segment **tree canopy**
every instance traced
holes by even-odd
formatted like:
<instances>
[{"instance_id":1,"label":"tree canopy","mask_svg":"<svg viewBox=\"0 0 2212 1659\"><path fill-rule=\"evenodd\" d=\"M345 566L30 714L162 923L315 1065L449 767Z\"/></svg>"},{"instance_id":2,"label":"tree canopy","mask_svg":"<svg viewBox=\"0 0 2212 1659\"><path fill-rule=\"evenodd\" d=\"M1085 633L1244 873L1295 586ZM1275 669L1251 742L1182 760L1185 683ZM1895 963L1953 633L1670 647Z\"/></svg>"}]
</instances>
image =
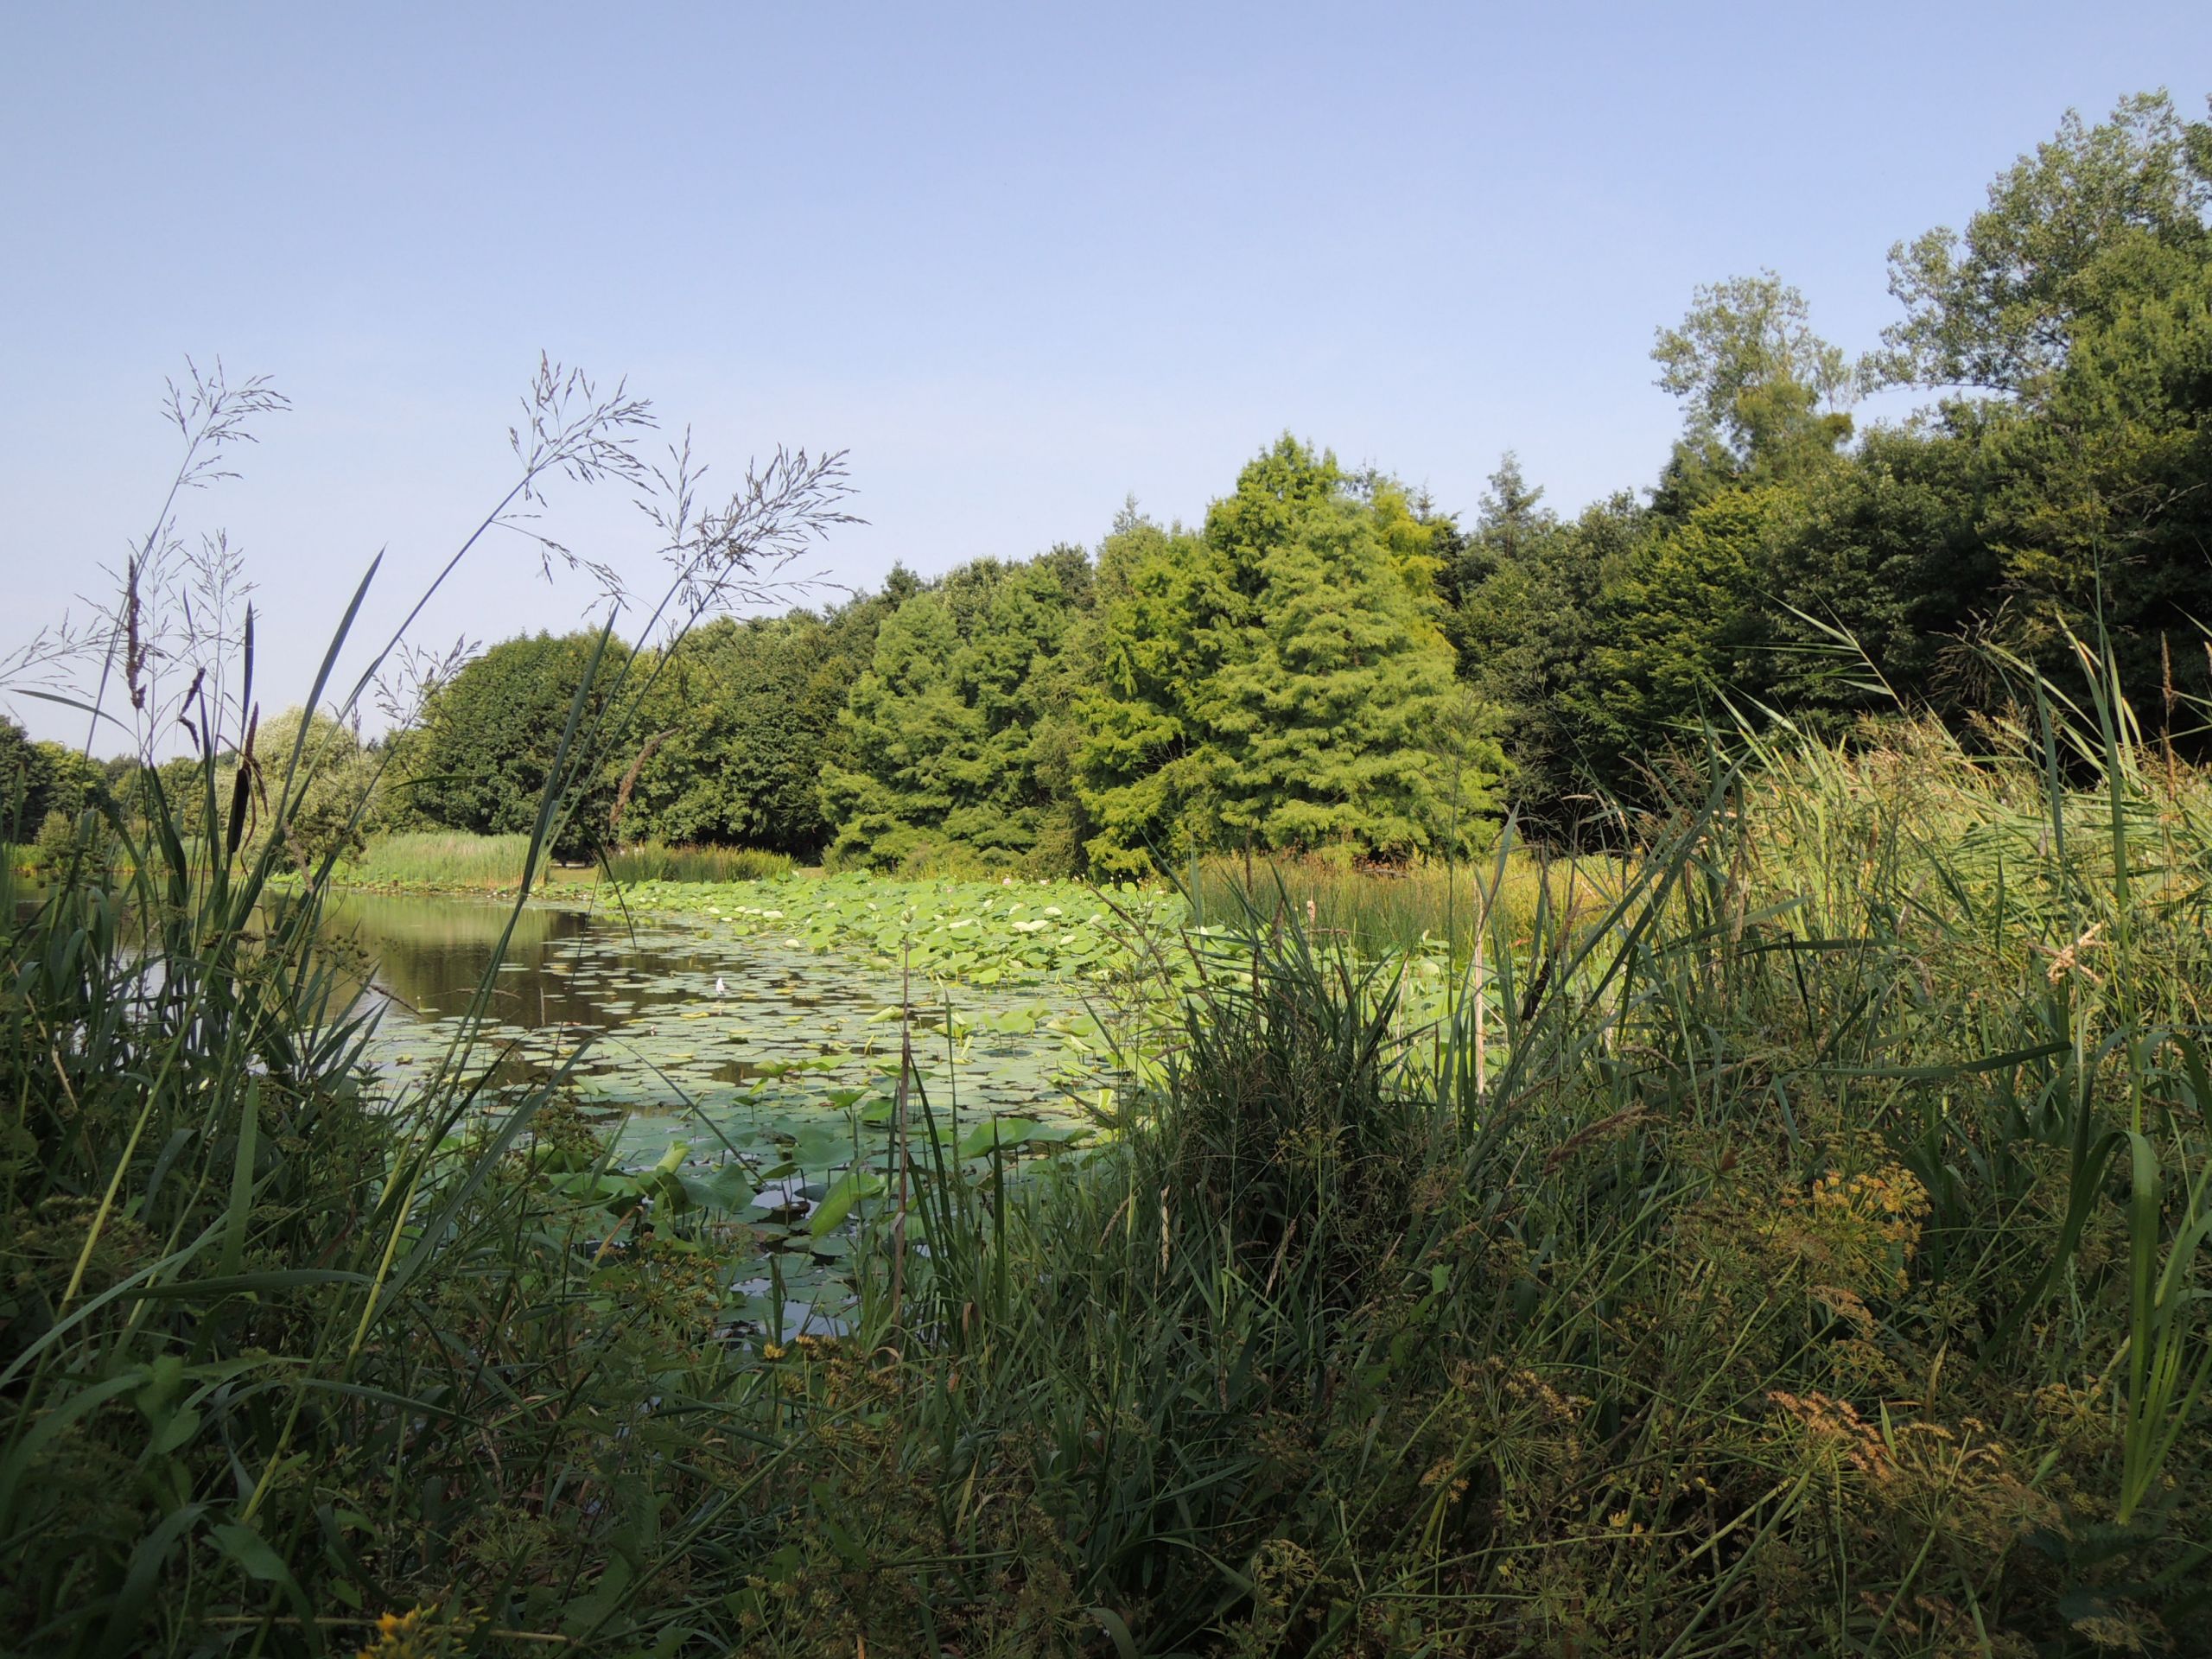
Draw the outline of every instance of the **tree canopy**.
<instances>
[{"instance_id":1,"label":"tree canopy","mask_svg":"<svg viewBox=\"0 0 2212 1659\"><path fill-rule=\"evenodd\" d=\"M1566 835L1591 809L1648 801L1672 746L1701 741L1704 722L1786 719L1839 739L1898 712L1939 716L1970 734L2004 724L2021 664L2065 676L2105 644L2145 722L2201 750L2212 671L2212 130L2158 92L2126 99L2097 124L2074 116L1998 178L1961 233L1939 227L1891 251L1891 281L1904 313L1877 350L1858 358L1819 334L1803 294L1770 270L1700 286L1651 349L1657 384L1680 401L1682 429L1649 482L1561 515L1508 451L1466 522L1377 469L1345 470L1328 451L1287 435L1257 452L1194 527L1123 509L1092 551L1062 544L1029 559L981 558L930 580L898 569L881 590L827 610L708 625L671 652L608 652L647 691L626 702L616 761L585 784L565 848L582 851L608 838L743 842L891 870L949 864L1127 875L1205 852L1246 848L1386 861L1465 849L1510 804L1533 830ZM490 831L529 826L592 639L508 640L464 670L401 745L414 806L435 822ZM1859 393L1880 384L1923 386L1934 401L1906 419L1857 429ZM0 734L0 781L60 773Z\"/></svg>"}]
</instances>

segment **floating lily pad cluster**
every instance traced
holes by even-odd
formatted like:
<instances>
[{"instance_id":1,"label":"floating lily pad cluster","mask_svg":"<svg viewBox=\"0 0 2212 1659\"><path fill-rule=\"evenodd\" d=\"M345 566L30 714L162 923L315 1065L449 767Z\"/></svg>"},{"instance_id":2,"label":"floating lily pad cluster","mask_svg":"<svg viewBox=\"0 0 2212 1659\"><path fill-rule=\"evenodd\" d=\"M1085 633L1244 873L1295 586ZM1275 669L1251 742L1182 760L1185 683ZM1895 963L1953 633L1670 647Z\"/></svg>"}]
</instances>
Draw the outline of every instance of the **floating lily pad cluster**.
<instances>
[{"instance_id":1,"label":"floating lily pad cluster","mask_svg":"<svg viewBox=\"0 0 2212 1659\"><path fill-rule=\"evenodd\" d=\"M720 886L651 882L624 888L625 901L636 907L707 917L734 932L778 940L787 948L860 952L882 963L905 964L925 979L975 987L1031 984L1061 976L1100 980L1143 970L1149 940L1173 938L1187 917L1184 899L1172 891L1127 884L1102 891L1065 881L902 881L850 873L831 877L796 876Z\"/></svg>"},{"instance_id":2,"label":"floating lily pad cluster","mask_svg":"<svg viewBox=\"0 0 2212 1659\"><path fill-rule=\"evenodd\" d=\"M1107 932L1122 924L1095 900L1078 918L1051 892L969 885L957 916L910 903L911 884L820 880L798 885L836 901L795 933L779 936L773 903L737 918L728 896L782 883L680 891L686 907L533 908L511 936L505 906L473 900L351 895L334 919L378 966L370 992L386 1002L371 1054L394 1096L448 1065L489 1079L482 1110L498 1112L512 1089L559 1076L563 1095L613 1142L607 1167L564 1173L563 1194L581 1205L699 1215L726 1229L737 1291L764 1332L810 1308L818 1330L849 1295L842 1263L852 1246L851 1224L886 1193L893 1096L904 1049L913 1058L907 1111L909 1148L935 1132L955 1160L985 1157L995 1142L1010 1160L1081 1141L1110 1079L1105 1029L1084 1001L1112 967ZM852 888L871 888L921 939L910 972L868 944ZM950 969L999 953L966 979Z\"/></svg>"}]
</instances>

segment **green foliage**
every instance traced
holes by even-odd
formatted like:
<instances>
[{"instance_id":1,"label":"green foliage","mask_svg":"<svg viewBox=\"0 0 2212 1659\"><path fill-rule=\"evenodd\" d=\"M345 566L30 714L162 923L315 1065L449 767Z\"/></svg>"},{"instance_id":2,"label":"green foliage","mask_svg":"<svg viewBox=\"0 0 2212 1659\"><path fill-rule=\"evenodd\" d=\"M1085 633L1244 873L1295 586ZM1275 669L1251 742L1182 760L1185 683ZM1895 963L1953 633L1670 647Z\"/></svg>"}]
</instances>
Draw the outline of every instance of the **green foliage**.
<instances>
[{"instance_id":1,"label":"green foliage","mask_svg":"<svg viewBox=\"0 0 2212 1659\"><path fill-rule=\"evenodd\" d=\"M1236 493L1211 506L1202 535L1160 529L1127 515L1101 554L1102 605L1091 647L1096 673L1082 705L1074 771L1085 813L1097 828L1087 847L1093 865L1106 871L1147 869L1154 857L1225 844L1301 849L1332 845L1354 855L1394 857L1448 843L1486 809L1499 761L1479 712L1452 694L1453 661L1436 600L1442 526L1417 514L1402 489L1384 480L1346 480L1333 460L1286 437L1245 468Z\"/></svg>"},{"instance_id":2,"label":"green foliage","mask_svg":"<svg viewBox=\"0 0 2212 1659\"><path fill-rule=\"evenodd\" d=\"M1771 574L1781 566L1777 550L1795 540L1801 497L1782 486L1731 488L1708 498L1669 531L1643 540L1599 606L1590 686L1582 695L1590 750L1608 775L1626 770L1639 754L1662 747L1669 734L1695 728L1723 695L1762 694L1773 658Z\"/></svg>"},{"instance_id":3,"label":"green foliage","mask_svg":"<svg viewBox=\"0 0 2212 1659\"><path fill-rule=\"evenodd\" d=\"M1532 820L1558 830L1573 810L1566 804L1592 775L1594 762L1580 712L1588 700L1573 695L1584 686L1600 630L1597 606L1649 532L1647 514L1624 493L1591 507L1574 521L1564 524L1536 512L1514 467L1501 467L1460 567L1452 623L1461 674L1486 702L1501 712L1512 761L1507 785L1515 805Z\"/></svg>"},{"instance_id":4,"label":"green foliage","mask_svg":"<svg viewBox=\"0 0 2212 1659\"><path fill-rule=\"evenodd\" d=\"M1154 851L1180 855L1219 836L1218 787L1227 762L1211 724L1212 683L1227 658L1226 622L1235 601L1222 563L1206 541L1179 526L1166 530L1137 515L1133 505L1125 508L1099 550L1097 611L1084 641L1089 671L1078 705L1072 781L1094 831L1084 849L1090 867L1114 876L1138 874L1150 868Z\"/></svg>"},{"instance_id":5,"label":"green foliage","mask_svg":"<svg viewBox=\"0 0 2212 1659\"><path fill-rule=\"evenodd\" d=\"M383 828L384 756L376 749L363 744L353 728L321 713L309 716L295 707L263 723L257 735L257 764L281 781L297 747L303 785L289 816L272 831L282 835L283 853L297 868L307 868L358 852L369 836Z\"/></svg>"},{"instance_id":6,"label":"green foliage","mask_svg":"<svg viewBox=\"0 0 2212 1659\"><path fill-rule=\"evenodd\" d=\"M605 867L611 878L619 882L733 882L759 880L788 874L793 865L789 855L755 849L710 846L671 847L653 842L620 848L607 855Z\"/></svg>"},{"instance_id":7,"label":"green foliage","mask_svg":"<svg viewBox=\"0 0 2212 1659\"><path fill-rule=\"evenodd\" d=\"M639 721L643 728L618 824L621 836L667 842L733 843L804 855L819 851L831 834L820 805L820 779L844 741L838 718L855 682L874 658L877 630L897 601L888 594L856 600L822 615L799 610L779 619L718 620L692 632L663 674ZM894 575L893 591L911 585Z\"/></svg>"},{"instance_id":8,"label":"green foliage","mask_svg":"<svg viewBox=\"0 0 2212 1659\"><path fill-rule=\"evenodd\" d=\"M2166 682L2162 659L2171 653L2182 691L2205 690L2202 624L2212 618L2212 510L2204 481L2212 476L2212 237L2197 264L2164 289L2131 296L2110 317L2076 322L2063 365L2048 378L2035 405L1992 409L1979 427L1992 484L1985 529L2011 601L2000 638L2053 672L2072 655L2066 634L2089 634L2101 617L2116 639L2124 683L2140 695L2163 726L2172 713L2149 695Z\"/></svg>"},{"instance_id":9,"label":"green foliage","mask_svg":"<svg viewBox=\"0 0 2212 1659\"><path fill-rule=\"evenodd\" d=\"M1862 373L1810 331L1802 296L1769 273L1700 289L1683 323L1658 335L1661 385L1685 400L1685 431L1643 512L1622 501L1566 526L1545 519L1516 468L1504 470L1446 582L1464 675L1503 710L1516 801L1549 831L1571 824L1593 786L1640 806L1704 712L1726 704L1834 734L1865 718L1931 709L1962 730L2019 721L2015 681L1993 669L1989 647L2049 677L2071 674L2079 646L2102 632L2131 702L2184 753L2202 753L2207 738L2188 701L2212 690L2202 641L2212 609L2207 403L2212 393L2212 124L2183 122L2164 93L2125 99L2108 123L2091 128L2070 114L2054 137L1999 178L1962 238L1941 230L1892 253L1893 287L1908 310L1872 373L1929 385L1982 391L1851 444L1846 403Z\"/></svg>"},{"instance_id":10,"label":"green foliage","mask_svg":"<svg viewBox=\"0 0 2212 1659\"><path fill-rule=\"evenodd\" d=\"M37 827L37 820L29 818L36 761L33 747L22 728L14 721L0 715L0 835L12 841L26 841Z\"/></svg>"},{"instance_id":11,"label":"green foliage","mask_svg":"<svg viewBox=\"0 0 2212 1659\"><path fill-rule=\"evenodd\" d=\"M1941 226L1891 251L1891 287L1908 315L1885 333L1891 378L1909 383L2031 396L2067 360L2078 327L2113 320L2132 295L2166 286L2174 270L2202 267L2212 241L2212 124L2184 122L2164 92L2124 98L2106 123L2090 128L2069 111L2054 137L2020 159L1990 187L1987 207L1972 217L1963 237Z\"/></svg>"},{"instance_id":12,"label":"green foliage","mask_svg":"<svg viewBox=\"0 0 2212 1659\"><path fill-rule=\"evenodd\" d=\"M1020 565L984 559L963 568L903 601L880 625L872 663L854 683L841 720L842 755L823 772L821 800L837 832L830 854L839 862L886 870L910 865L949 845L969 850L988 867L1013 868L1030 862L1046 836L1052 804L1041 770L1040 735L1063 693L1055 661L1090 594L1090 565L1079 550L1060 549Z\"/></svg>"},{"instance_id":13,"label":"green foliage","mask_svg":"<svg viewBox=\"0 0 2212 1659\"><path fill-rule=\"evenodd\" d=\"M0 927L0 1647L40 1652L1097 1653L2192 1652L2212 1608L2212 1328L2211 785L2185 753L2208 712L2195 670L2207 526L2206 133L2150 98L2024 160L1965 237L1900 254L1909 372L1999 391L1842 448L1835 359L1771 276L1707 290L1658 353L1688 429L1655 495L1555 520L1508 458L1472 529L1285 439L1192 531L1123 515L1099 553L978 564L838 613L719 628L577 701L594 639L509 641L449 683L398 751L424 810L505 839L352 841L374 760L345 728L289 717L312 763L283 784L284 715L245 754L111 771L0 726L0 792L49 854L48 889ZM835 1130L758 1131L708 1165L677 1141L629 1166L562 1072L518 1083L486 1034L519 904L437 1058L377 1074L355 960L320 921L319 855L509 872L612 836L806 841L829 829L853 862L1146 865L1241 844L1266 874L1256 893L1203 861L1189 901L1161 890L785 875L724 886L642 872L625 901L956 987L1050 983L1121 1064L1095 1146L1029 1173L1011 1151L1053 1138L927 1089L909 994L888 1014L887 1088L834 1099ZM1497 777L1487 705L1507 713L1521 797L1563 836L1592 817L1637 840L1614 856L1458 862ZM831 1273L849 1329L787 1341L790 1282ZM629 1099L687 1039L646 1030ZM1430 850L1389 877L1344 865Z\"/></svg>"},{"instance_id":14,"label":"green foliage","mask_svg":"<svg viewBox=\"0 0 2212 1659\"><path fill-rule=\"evenodd\" d=\"M529 834L549 782L562 783L553 773L574 701L599 641L594 633L579 632L556 637L543 633L501 642L467 664L432 696L416 741L408 750L410 793L416 809L435 824L481 835ZM598 774L575 781L554 850L558 857L588 855L607 838L618 780ZM629 652L615 641L610 644L583 710L582 730L594 736L613 709L609 688ZM624 705L619 731L603 734L620 749L633 712Z\"/></svg>"},{"instance_id":15,"label":"green foliage","mask_svg":"<svg viewBox=\"0 0 2212 1659\"><path fill-rule=\"evenodd\" d=\"M39 825L36 836L30 843L29 864L35 872L49 878L65 874L79 858L97 858L96 842L88 842L79 830L79 819L57 809L48 813Z\"/></svg>"},{"instance_id":16,"label":"green foliage","mask_svg":"<svg viewBox=\"0 0 2212 1659\"><path fill-rule=\"evenodd\" d=\"M1701 456L1719 446L1738 470L1768 477L1799 470L1828 454L1851 434L1851 420L1839 410L1856 397L1858 375L1841 351L1812 333L1802 294L1770 271L1701 288L1681 325L1659 330L1652 356L1662 370L1657 384L1682 400L1686 415L1685 453Z\"/></svg>"},{"instance_id":17,"label":"green foliage","mask_svg":"<svg viewBox=\"0 0 2212 1659\"><path fill-rule=\"evenodd\" d=\"M108 772L100 764L63 744L49 741L30 741L18 722L0 715L0 835L17 841L31 841L51 815L57 813L71 821L109 796Z\"/></svg>"},{"instance_id":18,"label":"green foliage","mask_svg":"<svg viewBox=\"0 0 2212 1659\"><path fill-rule=\"evenodd\" d=\"M2204 1605L2209 1338L2199 1300L2207 1267L2203 1057L2150 1008L2190 990L2207 967L2196 876L2119 897L2116 846L2085 837L2102 798L2044 793L2032 759L1975 761L1931 729L1901 751L1847 757L1808 745L1756 748L1700 783L1662 836L1581 906L1492 917L1489 1013L1466 984L1440 1028L1408 1007L1419 980L1325 947L1269 902L1191 943L1202 969L1174 1066L1107 1153L1027 1190L925 1160L914 1210L930 1251L906 1258L902 1327L939 1332L863 1453L834 1434L808 1452L844 1535L801 1548L764 1632L801 1651L861 1633L873 1651L936 1618L977 1616L962 1586L850 1568L949 1552L964 1503L920 1538L898 1521L928 1491L997 1491L1039 1516L1005 1620L1090 1607L1137 1652L1754 1651L1784 1630L1812 1652L2190 1650ZM2178 798L2135 793L2113 833L2205 856L2202 780ZM791 1382L811 1400L855 1386L845 1350L807 1351ZM2078 1151L2118 1143L2139 1162L2123 1185Z\"/></svg>"},{"instance_id":19,"label":"green foliage","mask_svg":"<svg viewBox=\"0 0 2212 1659\"><path fill-rule=\"evenodd\" d=\"M1344 848L1363 856L1396 857L1452 844L1458 830L1487 808L1498 756L1476 716L1452 696L1455 664L1435 612L1432 527L1414 518L1402 490L1382 483L1358 499L1307 482L1305 474L1335 483L1333 462L1314 460L1287 441L1241 478L1237 494L1209 514L1208 536L1228 556L1233 586L1255 586L1249 621L1237 631L1211 690L1211 711L1227 762L1220 788L1222 827L1229 839L1276 849ZM1298 510L1280 518L1273 510L1279 503Z\"/></svg>"},{"instance_id":20,"label":"green foliage","mask_svg":"<svg viewBox=\"0 0 2212 1659\"><path fill-rule=\"evenodd\" d=\"M377 836L340 867L338 878L348 884L372 887L463 887L491 891L512 890L520 885L531 841L527 835L479 836L466 832L408 830Z\"/></svg>"}]
</instances>

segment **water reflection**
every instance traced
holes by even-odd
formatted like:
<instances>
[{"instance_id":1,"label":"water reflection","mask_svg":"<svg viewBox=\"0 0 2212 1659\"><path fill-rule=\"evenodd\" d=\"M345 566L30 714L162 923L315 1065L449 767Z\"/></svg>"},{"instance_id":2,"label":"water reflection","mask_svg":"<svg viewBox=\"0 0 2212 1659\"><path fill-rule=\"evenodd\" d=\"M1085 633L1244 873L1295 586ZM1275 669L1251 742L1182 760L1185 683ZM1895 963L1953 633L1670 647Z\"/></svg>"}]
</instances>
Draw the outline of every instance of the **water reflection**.
<instances>
[{"instance_id":1,"label":"water reflection","mask_svg":"<svg viewBox=\"0 0 2212 1659\"><path fill-rule=\"evenodd\" d=\"M567 1065L582 1098L627 1114L625 1149L639 1153L708 1122L727 1127L826 1115L835 1091L881 1092L896 1067L901 982L895 970L743 933L709 918L639 918L557 906L525 906L501 956L511 906L461 899L345 893L331 901L326 925L367 968L365 994L385 1004L372 1055L397 1085L439 1061L488 972L492 986L482 1060L498 1052L495 1083L532 1081ZM925 1082L939 1109L1068 1116L1099 1079L1055 1032L979 1033L957 1043L946 1038L944 994L916 985L913 1019ZM959 987L948 994L963 1020L1033 1003L1019 993Z\"/></svg>"},{"instance_id":2,"label":"water reflection","mask_svg":"<svg viewBox=\"0 0 2212 1659\"><path fill-rule=\"evenodd\" d=\"M684 980L705 970L705 959L697 950L669 950L665 928L635 935L618 921L580 909L531 905L515 916L511 904L456 899L348 893L334 897L327 907L326 930L334 937L353 942L374 965L368 989L406 1014L430 1020L462 1014L497 963L489 1015L499 1023L529 1030L569 1025L607 1027L643 1005L684 1000ZM512 918L513 927L503 959L497 953ZM598 970L580 978L576 970L588 963Z\"/></svg>"}]
</instances>

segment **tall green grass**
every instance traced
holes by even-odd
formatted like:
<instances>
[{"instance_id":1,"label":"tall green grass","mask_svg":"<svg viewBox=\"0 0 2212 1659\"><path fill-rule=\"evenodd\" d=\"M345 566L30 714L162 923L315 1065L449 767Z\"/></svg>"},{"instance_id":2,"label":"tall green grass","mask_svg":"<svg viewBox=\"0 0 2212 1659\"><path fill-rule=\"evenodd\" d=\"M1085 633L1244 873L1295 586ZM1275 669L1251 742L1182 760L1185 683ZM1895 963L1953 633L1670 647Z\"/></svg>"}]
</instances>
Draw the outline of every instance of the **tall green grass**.
<instances>
[{"instance_id":1,"label":"tall green grass","mask_svg":"<svg viewBox=\"0 0 2212 1659\"><path fill-rule=\"evenodd\" d=\"M1503 918L1516 939L1525 935L1541 908L1580 913L1604 908L1630 877L1628 861L1602 853L1564 854L1508 842L1500 858L1459 864L1424 860L1401 866L1358 867L1321 856L1217 856L1199 861L1182 876L1204 914L1235 915L1248 903L1297 918L1319 941L1342 940L1359 955L1377 956L1446 946L1463 959L1487 931L1486 918L1493 912Z\"/></svg>"},{"instance_id":2,"label":"tall green grass","mask_svg":"<svg viewBox=\"0 0 2212 1659\"><path fill-rule=\"evenodd\" d=\"M667 847L655 842L616 849L607 855L604 867L612 879L620 882L731 882L771 879L789 874L795 861L787 855L759 849L710 846Z\"/></svg>"},{"instance_id":3,"label":"tall green grass","mask_svg":"<svg viewBox=\"0 0 2212 1659\"><path fill-rule=\"evenodd\" d=\"M372 838L353 857L339 866L336 874L341 881L353 885L435 887L445 887L510 892L520 885L531 849L531 837L522 834L489 836L458 831L409 831Z\"/></svg>"},{"instance_id":4,"label":"tall green grass","mask_svg":"<svg viewBox=\"0 0 2212 1659\"><path fill-rule=\"evenodd\" d=\"M728 1335L732 1277L775 1275L733 1214L672 1170L621 1172L553 1089L486 1100L467 1071L399 1112L364 1110L352 1064L359 1029L333 1001L304 919L252 931L220 877L149 941L178 967L149 988L124 932L163 891L68 887L8 944L19 1003L6 1056L38 1156L15 1166L0 1529L12 1641L190 1651L250 1631L265 1652L346 1649L379 1611L468 1609L478 1650L696 1653L1586 1653L2187 1651L2205 1608L2212 1460L2205 1428L2209 1081L2200 1003L2212 975L2212 793L2133 753L2063 724L2082 768L1968 755L1929 732L1891 752L1739 745L1592 905L1537 886L1524 917L1492 906L1480 969L1433 1024L1410 1018L1401 961L1308 925L1271 884L1158 949L1192 958L1160 1077L1088 1158L1019 1177L956 1102L901 1084L868 1178L830 1196L856 1220L857 1325L838 1340Z\"/></svg>"},{"instance_id":5,"label":"tall green grass","mask_svg":"<svg viewBox=\"0 0 2212 1659\"><path fill-rule=\"evenodd\" d=\"M722 1454L777 1431L776 1387L717 1334L732 1294L722 1267L751 1241L728 1213L747 1196L730 1180L694 1191L672 1171L620 1173L554 1078L497 1090L482 1022L496 981L488 972L430 1080L388 1094L364 1064L368 1014L351 1001L352 965L320 925L335 852L285 887L287 829L322 761L304 721L286 753L255 753L254 617L246 612L239 645L193 679L183 705L200 764L176 796L147 767L137 798L84 814L28 916L0 909L0 1648L36 1654L448 1652L635 1647L642 1623L683 1603L695 1523L744 1503L759 1484ZM678 570L667 605L708 601L761 550L785 555L834 515L836 465L780 453L707 531L695 524L683 467L662 524ZM626 447L645 410L544 365L515 440L522 475L452 562L551 474L645 482L650 474ZM535 826L521 846L510 937L580 780L607 763L605 723L588 715L587 691L603 688L615 720L651 686L604 659L608 626L556 741ZM186 454L170 495L213 476L213 455L281 399L213 378L175 397ZM144 704L152 571L175 541L165 510L132 569L91 710L118 684ZM304 704L320 708L370 582L363 580ZM399 642L394 639L334 705L349 715Z\"/></svg>"},{"instance_id":6,"label":"tall green grass","mask_svg":"<svg viewBox=\"0 0 2212 1659\"><path fill-rule=\"evenodd\" d=\"M490 836L456 831L405 831L374 837L336 869L337 879L346 885L512 892L520 885L531 849L531 836L521 834ZM723 882L766 879L789 873L794 862L787 855L754 849L701 846L670 848L654 842L613 850L591 871L539 870L537 879L593 880L602 871L618 881Z\"/></svg>"},{"instance_id":7,"label":"tall green grass","mask_svg":"<svg viewBox=\"0 0 2212 1659\"><path fill-rule=\"evenodd\" d=\"M809 1492L816 1522L760 1613L779 1650L828 1652L855 1627L875 1643L1026 1615L1035 1642L1168 1653L2194 1652L2212 1585L2212 1446L2206 1432L2211 1097L2201 1002L2212 976L2212 820L2202 781L2144 767L2119 717L2052 711L2051 736L2082 767L1968 755L1933 731L1869 753L1778 741L1743 745L1667 817L1608 903L1578 912L1541 895L1525 944L1494 912L1487 998L1462 995L1437 1031L1406 1028L1396 969L1313 934L1274 886L1251 896L1234 937L1192 944L1208 959L1166 1081L1109 1154L1052 1185L1016 1191L934 1162L920 1184L928 1257L907 1263L903 1304L867 1338L906 1357L868 1396L892 1427ZM808 1365L810 1399L855 1389L851 1357ZM990 1555L997 1590L938 1576L933 1562Z\"/></svg>"}]
</instances>

